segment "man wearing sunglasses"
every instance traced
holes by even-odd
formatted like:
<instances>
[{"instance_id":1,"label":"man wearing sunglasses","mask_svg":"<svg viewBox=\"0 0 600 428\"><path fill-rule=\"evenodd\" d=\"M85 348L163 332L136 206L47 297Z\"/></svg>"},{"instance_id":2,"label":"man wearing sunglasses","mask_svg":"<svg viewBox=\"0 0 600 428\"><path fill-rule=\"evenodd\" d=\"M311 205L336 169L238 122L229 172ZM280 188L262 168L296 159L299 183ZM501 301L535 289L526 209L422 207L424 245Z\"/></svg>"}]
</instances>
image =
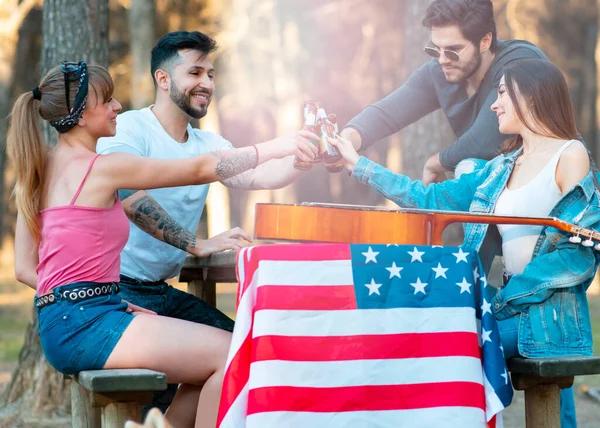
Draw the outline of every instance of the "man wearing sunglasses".
<instances>
[{"instance_id":1,"label":"man wearing sunglasses","mask_svg":"<svg viewBox=\"0 0 600 428\"><path fill-rule=\"evenodd\" d=\"M383 99L368 107L347 124L341 135L351 141L356 149L365 149L377 141L394 133L441 107L457 138L450 146L429 158L424 167L422 181L426 184L445 180L445 172L454 170L461 161L468 158L490 159L496 155L499 147L506 137L499 133L497 118L490 108L496 97L496 92L504 67L511 62L531 58L546 58L542 51L529 42L517 40L497 40L491 0L436 0L428 7L422 24L432 32L423 52L435 58L421 67L399 88Z\"/></svg>"}]
</instances>

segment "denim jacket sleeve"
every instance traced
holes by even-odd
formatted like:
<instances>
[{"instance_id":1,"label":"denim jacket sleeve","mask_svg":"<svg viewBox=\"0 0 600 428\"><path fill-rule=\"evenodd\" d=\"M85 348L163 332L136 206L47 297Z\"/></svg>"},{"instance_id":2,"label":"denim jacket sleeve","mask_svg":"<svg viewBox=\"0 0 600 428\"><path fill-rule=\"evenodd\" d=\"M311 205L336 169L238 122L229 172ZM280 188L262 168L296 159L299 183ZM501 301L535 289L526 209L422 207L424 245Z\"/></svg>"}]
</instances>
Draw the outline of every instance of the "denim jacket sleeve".
<instances>
[{"instance_id":1,"label":"denim jacket sleeve","mask_svg":"<svg viewBox=\"0 0 600 428\"><path fill-rule=\"evenodd\" d=\"M496 318L500 320L507 318L522 312L532 305L539 304L551 297L556 288L565 288L591 282L595 274L600 257L593 247L586 247L580 244L570 243L568 234L549 232L557 229L549 229L546 234L551 237L560 236L555 242L550 242L552 250L537 256L527 265L522 274L514 275L505 287L500 290L493 299L492 304ZM577 225L587 228L597 229L600 224L600 208L596 205L590 205Z\"/></svg>"},{"instance_id":2,"label":"denim jacket sleeve","mask_svg":"<svg viewBox=\"0 0 600 428\"><path fill-rule=\"evenodd\" d=\"M438 210L468 211L476 189L485 177L486 168L476 173L464 174L458 179L445 181L441 183L433 183L428 186L424 186L421 181L413 180L403 174L396 174L384 167L366 158L361 156L354 168L352 176L361 182L367 184L386 198L405 208L416 208Z\"/></svg>"}]
</instances>

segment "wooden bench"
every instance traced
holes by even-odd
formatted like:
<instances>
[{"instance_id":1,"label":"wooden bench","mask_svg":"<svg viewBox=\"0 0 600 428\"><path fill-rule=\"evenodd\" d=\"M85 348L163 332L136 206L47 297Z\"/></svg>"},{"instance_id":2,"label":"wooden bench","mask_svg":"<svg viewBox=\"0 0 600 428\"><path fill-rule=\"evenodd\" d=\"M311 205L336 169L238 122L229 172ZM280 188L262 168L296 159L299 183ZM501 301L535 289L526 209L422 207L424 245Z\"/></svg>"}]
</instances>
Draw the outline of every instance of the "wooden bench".
<instances>
[{"instance_id":1,"label":"wooden bench","mask_svg":"<svg viewBox=\"0 0 600 428\"><path fill-rule=\"evenodd\" d=\"M72 378L71 390L72 426L76 428L122 428L127 420L141 422L141 405L152 402L152 392L166 389L167 385L166 375L162 373L144 369L84 370Z\"/></svg>"},{"instance_id":2,"label":"wooden bench","mask_svg":"<svg viewBox=\"0 0 600 428\"><path fill-rule=\"evenodd\" d=\"M576 357L543 358L537 359L514 358L507 360L508 368L511 373L512 383L515 389L525 391L526 427L531 428L560 428L560 389L572 387L575 376L600 374L600 357Z\"/></svg>"}]
</instances>

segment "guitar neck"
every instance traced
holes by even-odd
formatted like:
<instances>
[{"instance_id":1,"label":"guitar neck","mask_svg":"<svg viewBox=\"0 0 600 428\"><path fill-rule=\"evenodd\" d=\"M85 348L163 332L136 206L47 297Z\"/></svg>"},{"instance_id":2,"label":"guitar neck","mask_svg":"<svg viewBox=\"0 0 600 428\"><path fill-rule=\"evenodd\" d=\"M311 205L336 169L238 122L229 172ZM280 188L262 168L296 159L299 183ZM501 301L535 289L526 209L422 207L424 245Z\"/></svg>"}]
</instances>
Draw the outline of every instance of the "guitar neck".
<instances>
[{"instance_id":1,"label":"guitar neck","mask_svg":"<svg viewBox=\"0 0 600 428\"><path fill-rule=\"evenodd\" d=\"M565 222L556 218L532 217L508 216L489 214L484 214L465 212L437 211L432 211L430 215L443 217L442 222L447 224L456 222L471 223L503 224L526 225L531 225L553 227L564 232L573 234L596 241L600 240L600 233Z\"/></svg>"}]
</instances>

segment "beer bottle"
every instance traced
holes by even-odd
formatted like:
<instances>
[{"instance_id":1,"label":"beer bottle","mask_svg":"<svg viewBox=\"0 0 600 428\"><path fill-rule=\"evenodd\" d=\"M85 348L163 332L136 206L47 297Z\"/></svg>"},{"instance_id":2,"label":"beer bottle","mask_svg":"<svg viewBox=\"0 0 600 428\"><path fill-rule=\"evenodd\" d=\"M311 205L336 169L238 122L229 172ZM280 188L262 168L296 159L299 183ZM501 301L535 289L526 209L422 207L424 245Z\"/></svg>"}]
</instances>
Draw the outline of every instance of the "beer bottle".
<instances>
[{"instance_id":1,"label":"beer bottle","mask_svg":"<svg viewBox=\"0 0 600 428\"><path fill-rule=\"evenodd\" d=\"M323 157L327 171L333 173L340 172L344 166L343 159L337 147L330 144L328 140L326 140L326 149L323 155ZM325 118L323 127L327 129L328 138L335 138L337 131L337 118L335 114L331 114Z\"/></svg>"},{"instance_id":2,"label":"beer bottle","mask_svg":"<svg viewBox=\"0 0 600 428\"><path fill-rule=\"evenodd\" d=\"M317 114L320 103L316 102L306 101L304 104L304 114L305 120L304 125L302 129L312 132L318 135L319 131L317 125ZM313 162L307 162L300 160L296 157L294 160L294 166L296 169L308 171L312 168ZM311 139L309 141L318 147L318 142Z\"/></svg>"}]
</instances>

